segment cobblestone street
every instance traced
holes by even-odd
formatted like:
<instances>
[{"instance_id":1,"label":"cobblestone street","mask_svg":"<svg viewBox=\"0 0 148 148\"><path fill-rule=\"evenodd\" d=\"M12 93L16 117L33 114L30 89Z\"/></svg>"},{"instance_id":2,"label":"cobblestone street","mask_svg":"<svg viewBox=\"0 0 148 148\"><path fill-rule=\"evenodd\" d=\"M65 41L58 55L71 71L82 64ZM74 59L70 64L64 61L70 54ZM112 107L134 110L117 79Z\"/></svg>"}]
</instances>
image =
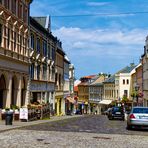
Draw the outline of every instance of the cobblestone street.
<instances>
[{"instance_id":1,"label":"cobblestone street","mask_svg":"<svg viewBox=\"0 0 148 148\"><path fill-rule=\"evenodd\" d=\"M31 126L23 128L24 129L31 130L48 131L55 131L72 132L87 132L92 133L113 134L122 134L139 135L147 135L148 137L148 130L134 130L130 131L126 130L126 121L118 120L107 120L109 119L105 116L93 115L95 116L86 116L75 118L67 119L55 122L36 125Z\"/></svg>"},{"instance_id":2,"label":"cobblestone street","mask_svg":"<svg viewBox=\"0 0 148 148\"><path fill-rule=\"evenodd\" d=\"M5 132L0 132L0 140L1 148L13 147L22 148L38 148L42 147L61 148L81 148L85 147L94 148L104 148L108 147L113 148L147 148L148 142L148 130L138 130L126 131L126 121L121 121L115 120L111 121L106 118L108 117L102 116L81 116L79 117L69 119L65 119L60 121L49 122L37 125L33 125Z\"/></svg>"}]
</instances>

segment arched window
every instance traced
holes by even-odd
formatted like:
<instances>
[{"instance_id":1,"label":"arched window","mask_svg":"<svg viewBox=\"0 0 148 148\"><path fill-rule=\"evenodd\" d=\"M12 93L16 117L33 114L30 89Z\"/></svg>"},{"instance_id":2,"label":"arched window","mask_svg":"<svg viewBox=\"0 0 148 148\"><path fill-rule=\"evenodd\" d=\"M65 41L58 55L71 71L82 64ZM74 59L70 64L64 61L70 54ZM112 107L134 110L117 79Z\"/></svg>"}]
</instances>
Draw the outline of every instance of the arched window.
<instances>
[{"instance_id":1,"label":"arched window","mask_svg":"<svg viewBox=\"0 0 148 148\"><path fill-rule=\"evenodd\" d=\"M35 49L34 48L34 35L35 34L31 33L31 48Z\"/></svg>"}]
</instances>

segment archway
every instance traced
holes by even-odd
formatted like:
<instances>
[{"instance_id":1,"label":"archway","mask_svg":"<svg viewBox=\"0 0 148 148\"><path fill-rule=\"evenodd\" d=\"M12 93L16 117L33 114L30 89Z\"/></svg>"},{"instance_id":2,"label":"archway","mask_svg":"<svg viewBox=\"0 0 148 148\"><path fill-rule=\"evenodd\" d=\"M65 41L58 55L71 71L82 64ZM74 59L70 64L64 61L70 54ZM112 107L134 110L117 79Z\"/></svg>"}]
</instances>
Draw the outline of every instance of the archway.
<instances>
[{"instance_id":1,"label":"archway","mask_svg":"<svg viewBox=\"0 0 148 148\"><path fill-rule=\"evenodd\" d=\"M17 99L17 95L18 87L17 83L18 85L17 81L17 77L15 76L13 76L12 81L12 88L11 101L11 106L16 105Z\"/></svg>"},{"instance_id":2,"label":"archway","mask_svg":"<svg viewBox=\"0 0 148 148\"><path fill-rule=\"evenodd\" d=\"M3 101L4 97L4 92L6 89L6 83L4 75L1 75L0 80L0 108L3 108L4 106L4 99Z\"/></svg>"}]
</instances>

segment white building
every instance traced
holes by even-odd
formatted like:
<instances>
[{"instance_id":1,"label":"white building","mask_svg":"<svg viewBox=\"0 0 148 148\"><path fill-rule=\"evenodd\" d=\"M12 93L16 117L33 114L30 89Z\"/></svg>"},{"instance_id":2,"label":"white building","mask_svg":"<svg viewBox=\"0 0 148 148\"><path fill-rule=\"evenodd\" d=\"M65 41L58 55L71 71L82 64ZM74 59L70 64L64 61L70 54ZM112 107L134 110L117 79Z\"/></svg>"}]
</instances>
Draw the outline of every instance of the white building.
<instances>
[{"instance_id":1,"label":"white building","mask_svg":"<svg viewBox=\"0 0 148 148\"><path fill-rule=\"evenodd\" d=\"M128 99L130 96L130 89L131 77L132 71L136 66L133 64L129 65L131 66L127 66L115 74L115 94L116 100L120 101L123 97L124 96L126 96Z\"/></svg>"}]
</instances>

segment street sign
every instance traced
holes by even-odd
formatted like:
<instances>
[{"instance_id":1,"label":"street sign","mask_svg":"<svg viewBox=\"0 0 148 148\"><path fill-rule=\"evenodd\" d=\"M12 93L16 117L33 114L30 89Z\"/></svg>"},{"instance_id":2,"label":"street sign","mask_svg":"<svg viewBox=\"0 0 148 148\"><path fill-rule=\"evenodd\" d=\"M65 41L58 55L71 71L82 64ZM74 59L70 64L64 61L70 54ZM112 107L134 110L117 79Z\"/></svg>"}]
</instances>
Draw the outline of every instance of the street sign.
<instances>
[{"instance_id":1,"label":"street sign","mask_svg":"<svg viewBox=\"0 0 148 148\"><path fill-rule=\"evenodd\" d=\"M25 119L28 120L28 108L20 108L20 114L19 118L21 119Z\"/></svg>"}]
</instances>

